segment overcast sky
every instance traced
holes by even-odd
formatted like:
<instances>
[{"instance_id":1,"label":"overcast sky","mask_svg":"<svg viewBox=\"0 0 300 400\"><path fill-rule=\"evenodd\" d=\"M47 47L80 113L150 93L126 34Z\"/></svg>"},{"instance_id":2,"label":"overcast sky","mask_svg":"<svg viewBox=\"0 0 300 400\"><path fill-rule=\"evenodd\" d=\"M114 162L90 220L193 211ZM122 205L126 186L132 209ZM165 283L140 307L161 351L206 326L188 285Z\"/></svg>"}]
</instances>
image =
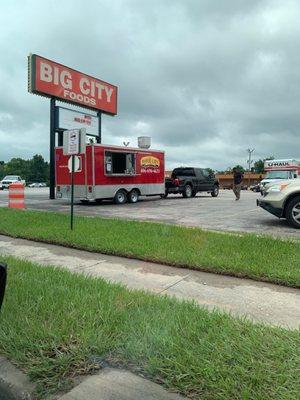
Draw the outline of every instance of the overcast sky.
<instances>
[{"instance_id":1,"label":"overcast sky","mask_svg":"<svg viewBox=\"0 0 300 400\"><path fill-rule=\"evenodd\" d=\"M300 1L248 0L66 0L30 1L0 0L0 84L0 160L6 161L12 157L29 158L38 153L49 159L49 99L27 93L27 54L35 53L119 86L118 115L114 117L103 115L103 143L120 144L125 140L135 146L137 136L148 135L152 137L153 147L165 150L168 169L180 165L192 165L224 169L237 163L246 165L248 147L255 148L254 159L263 158L272 154L277 158L300 157Z\"/></svg>"}]
</instances>

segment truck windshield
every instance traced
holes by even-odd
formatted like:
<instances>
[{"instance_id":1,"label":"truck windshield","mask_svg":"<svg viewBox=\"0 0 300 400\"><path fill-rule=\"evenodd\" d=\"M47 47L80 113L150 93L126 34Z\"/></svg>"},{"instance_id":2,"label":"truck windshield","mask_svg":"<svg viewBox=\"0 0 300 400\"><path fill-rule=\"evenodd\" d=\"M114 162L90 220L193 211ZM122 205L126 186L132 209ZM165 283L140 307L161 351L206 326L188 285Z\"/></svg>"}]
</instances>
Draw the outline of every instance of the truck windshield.
<instances>
[{"instance_id":1,"label":"truck windshield","mask_svg":"<svg viewBox=\"0 0 300 400\"><path fill-rule=\"evenodd\" d=\"M289 179L290 177L290 171L269 171L267 174L266 178L269 179Z\"/></svg>"}]
</instances>

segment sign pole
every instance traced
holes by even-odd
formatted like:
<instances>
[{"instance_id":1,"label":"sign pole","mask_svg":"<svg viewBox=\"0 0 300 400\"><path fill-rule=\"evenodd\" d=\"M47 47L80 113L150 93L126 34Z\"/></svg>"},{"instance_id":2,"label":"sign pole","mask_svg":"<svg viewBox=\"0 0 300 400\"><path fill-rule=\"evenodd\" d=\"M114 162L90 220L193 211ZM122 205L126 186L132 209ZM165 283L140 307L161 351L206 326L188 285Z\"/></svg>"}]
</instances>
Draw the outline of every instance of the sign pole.
<instances>
[{"instance_id":1,"label":"sign pole","mask_svg":"<svg viewBox=\"0 0 300 400\"><path fill-rule=\"evenodd\" d=\"M64 131L63 136L63 155L70 155L68 162L68 168L71 174L71 210L70 227L73 231L74 209L74 184L75 162L75 155L76 157L76 171L78 171L80 167L80 158L79 154L85 154L85 146L86 134L85 129L75 129L69 130Z\"/></svg>"},{"instance_id":2,"label":"sign pole","mask_svg":"<svg viewBox=\"0 0 300 400\"><path fill-rule=\"evenodd\" d=\"M55 129L56 131L55 123L55 98L51 98L50 101L50 178L50 187L49 198L51 199L55 199Z\"/></svg>"},{"instance_id":3,"label":"sign pole","mask_svg":"<svg viewBox=\"0 0 300 400\"><path fill-rule=\"evenodd\" d=\"M73 224L74 206L74 155L72 155L72 161L71 178L71 230L73 230Z\"/></svg>"},{"instance_id":4,"label":"sign pole","mask_svg":"<svg viewBox=\"0 0 300 400\"><path fill-rule=\"evenodd\" d=\"M101 123L102 115L101 111L99 111L97 112L98 120L98 137L95 139L98 141L96 142L101 144L102 142L102 136Z\"/></svg>"}]
</instances>

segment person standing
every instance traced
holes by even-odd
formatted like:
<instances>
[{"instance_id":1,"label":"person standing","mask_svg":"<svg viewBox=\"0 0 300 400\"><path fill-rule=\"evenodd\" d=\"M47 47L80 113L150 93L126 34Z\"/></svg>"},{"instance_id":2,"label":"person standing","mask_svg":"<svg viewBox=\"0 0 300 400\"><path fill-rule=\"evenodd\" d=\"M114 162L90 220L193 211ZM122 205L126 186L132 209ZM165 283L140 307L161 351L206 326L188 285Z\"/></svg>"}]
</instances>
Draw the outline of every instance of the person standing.
<instances>
[{"instance_id":1,"label":"person standing","mask_svg":"<svg viewBox=\"0 0 300 400\"><path fill-rule=\"evenodd\" d=\"M236 197L235 201L240 199L241 186L242 187L243 174L239 169L235 168L233 168L233 191Z\"/></svg>"}]
</instances>

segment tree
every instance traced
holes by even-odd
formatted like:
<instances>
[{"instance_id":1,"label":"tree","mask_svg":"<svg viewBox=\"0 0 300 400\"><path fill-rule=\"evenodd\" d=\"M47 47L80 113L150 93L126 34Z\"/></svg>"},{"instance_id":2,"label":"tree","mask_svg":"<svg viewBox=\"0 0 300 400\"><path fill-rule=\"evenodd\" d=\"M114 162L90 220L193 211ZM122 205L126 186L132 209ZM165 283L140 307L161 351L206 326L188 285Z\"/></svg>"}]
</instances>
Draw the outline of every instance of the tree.
<instances>
[{"instance_id":1,"label":"tree","mask_svg":"<svg viewBox=\"0 0 300 400\"><path fill-rule=\"evenodd\" d=\"M22 177L22 179L28 179L29 167L29 160L25 160L21 158L12 158L4 167L4 174L7 175L18 175Z\"/></svg>"},{"instance_id":2,"label":"tree","mask_svg":"<svg viewBox=\"0 0 300 400\"><path fill-rule=\"evenodd\" d=\"M264 172L264 161L260 159L254 162L254 172L260 174Z\"/></svg>"},{"instance_id":3,"label":"tree","mask_svg":"<svg viewBox=\"0 0 300 400\"><path fill-rule=\"evenodd\" d=\"M241 172L244 173L245 171L244 167L240 165L237 165L235 166L231 169L235 168Z\"/></svg>"},{"instance_id":4,"label":"tree","mask_svg":"<svg viewBox=\"0 0 300 400\"><path fill-rule=\"evenodd\" d=\"M41 155L35 154L32 159L26 160L19 158L13 158L8 162L6 164L2 161L0 161L0 179L7 175L18 175L22 177L27 182L44 182L49 183L49 163L45 161Z\"/></svg>"},{"instance_id":5,"label":"tree","mask_svg":"<svg viewBox=\"0 0 300 400\"><path fill-rule=\"evenodd\" d=\"M5 165L4 161L0 161L0 180L3 179L5 173L4 170L4 165Z\"/></svg>"},{"instance_id":6,"label":"tree","mask_svg":"<svg viewBox=\"0 0 300 400\"><path fill-rule=\"evenodd\" d=\"M257 160L254 164L254 172L259 173L259 174L264 173L264 162L267 160L274 160L274 156L270 156L268 157L263 159L263 160L261 159Z\"/></svg>"},{"instance_id":7,"label":"tree","mask_svg":"<svg viewBox=\"0 0 300 400\"><path fill-rule=\"evenodd\" d=\"M49 171L48 164L41 155L36 154L33 157L29 162L29 172L27 180L31 182L46 182L48 181Z\"/></svg>"}]
</instances>

